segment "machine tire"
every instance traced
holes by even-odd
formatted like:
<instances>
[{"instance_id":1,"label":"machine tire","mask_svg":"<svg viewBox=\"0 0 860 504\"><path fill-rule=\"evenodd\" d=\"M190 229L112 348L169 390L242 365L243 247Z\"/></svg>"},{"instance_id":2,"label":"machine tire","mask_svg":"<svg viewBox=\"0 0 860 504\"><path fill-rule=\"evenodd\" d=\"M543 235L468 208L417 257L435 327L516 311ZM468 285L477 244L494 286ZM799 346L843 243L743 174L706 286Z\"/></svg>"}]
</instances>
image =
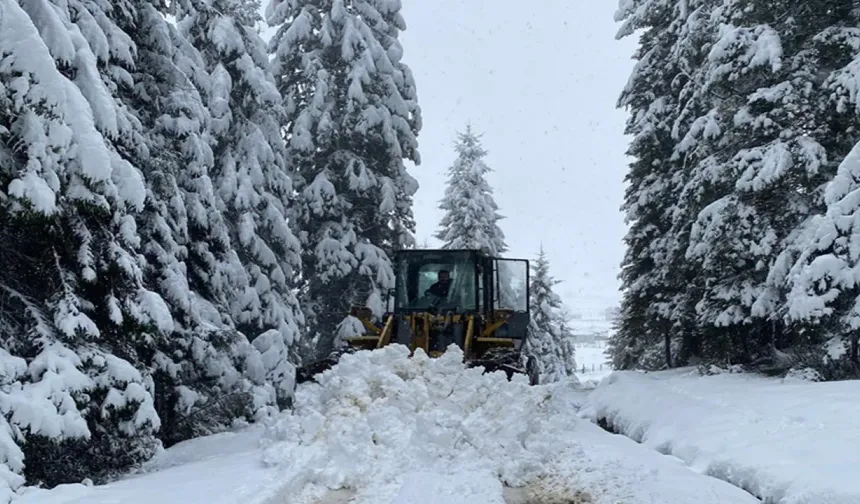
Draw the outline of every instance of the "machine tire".
<instances>
[{"instance_id":1,"label":"machine tire","mask_svg":"<svg viewBox=\"0 0 860 504\"><path fill-rule=\"evenodd\" d=\"M529 382L531 386L539 385L539 372L536 358L533 356L528 356L526 363L526 371L529 378Z\"/></svg>"}]
</instances>

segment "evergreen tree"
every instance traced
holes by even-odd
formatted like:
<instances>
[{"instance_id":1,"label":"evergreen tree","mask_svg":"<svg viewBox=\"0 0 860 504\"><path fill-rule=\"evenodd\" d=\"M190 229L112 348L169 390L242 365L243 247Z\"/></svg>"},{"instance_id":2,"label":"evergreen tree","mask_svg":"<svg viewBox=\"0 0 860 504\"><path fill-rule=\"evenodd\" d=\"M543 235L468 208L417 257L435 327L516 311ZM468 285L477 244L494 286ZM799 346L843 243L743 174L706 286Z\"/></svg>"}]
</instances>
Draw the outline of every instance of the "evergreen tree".
<instances>
[{"instance_id":1,"label":"evergreen tree","mask_svg":"<svg viewBox=\"0 0 860 504\"><path fill-rule=\"evenodd\" d=\"M309 0L286 0L269 4L268 22L279 29L269 44L277 86L285 101L286 117L284 121L288 155L293 165L298 200L290 217L303 247L300 303L305 313L309 338L320 337L320 354L332 350L336 335L344 336L356 326L343 320L352 304L366 304L379 316L384 310L383 293L393 287L393 272L389 257L393 249L412 246L414 227L411 205L418 184L406 171L404 160L419 162L416 137L421 125L414 80L408 67L401 61L403 53L397 34L406 27L398 3L376 0L337 1Z\"/></svg>"},{"instance_id":2,"label":"evergreen tree","mask_svg":"<svg viewBox=\"0 0 860 504\"><path fill-rule=\"evenodd\" d=\"M448 170L448 185L439 206L445 213L434 236L443 242L443 249L484 249L494 256L498 256L508 250L503 232L497 222L503 218L498 212L498 207L493 197L493 191L485 177L491 170L484 161L487 151L483 149L479 135L473 132L471 125L467 125L465 132L457 134L458 140L455 146L457 158Z\"/></svg>"},{"instance_id":3,"label":"evergreen tree","mask_svg":"<svg viewBox=\"0 0 860 504\"><path fill-rule=\"evenodd\" d=\"M159 1L136 3L136 8L114 11L125 14L118 21L136 43L136 66L130 76L130 84L120 88L122 100L135 110L145 134L146 151L137 162L145 174L147 186L146 207L140 219L140 234L145 254L145 276L168 303L173 324L169 333L158 339L156 350L147 361L153 372L159 394L156 402L162 425L160 436L166 445L221 429L237 415L241 416L251 409L247 396L253 387L239 369L256 370L254 355L242 334L236 331L227 299L232 272L242 271L232 250L210 177L213 155L209 133L210 115L200 91L209 85L198 53L165 18L166 6Z\"/></svg>"},{"instance_id":4,"label":"evergreen tree","mask_svg":"<svg viewBox=\"0 0 860 504\"><path fill-rule=\"evenodd\" d=\"M567 378L576 380L575 373L577 367L576 360L576 356L575 335L570 324L571 316L569 309L563 305L558 314L558 322L559 342L562 360L565 364L564 370Z\"/></svg>"},{"instance_id":5,"label":"evergreen tree","mask_svg":"<svg viewBox=\"0 0 860 504\"><path fill-rule=\"evenodd\" d=\"M196 231L207 226L207 215L217 215L208 187L207 162L212 157L205 140L208 115L197 90L206 84L194 52L164 16L166 6L157 1L119 4L107 13L129 44L126 53L134 59L126 72L106 72L121 77L114 88L122 105L133 111L136 125L124 137L139 139L140 148L126 153L127 158L144 172L146 187L145 206L138 219L142 256L140 262L145 282L154 288L167 303L159 333L153 335L150 342L155 348L141 356L140 364L152 372L156 392L155 405L162 423L159 437L168 445L197 434L211 432L228 424L239 409L219 408L217 402L225 403L235 396L237 368L241 353L230 344L236 340L227 336L231 322L220 314L230 312L201 296L201 290L193 288L197 261L204 262L209 250L218 250L218 244L203 244ZM204 276L217 280L222 269L212 267Z\"/></svg>"},{"instance_id":6,"label":"evergreen tree","mask_svg":"<svg viewBox=\"0 0 860 504\"><path fill-rule=\"evenodd\" d=\"M684 235L680 231L690 223L675 218L685 210L677 207L684 185L683 161L672 156L679 133L673 128L678 119L679 98L678 89L686 77L680 51L685 34L690 33L687 24L689 2L668 3L661 0L635 0L623 3L615 18L624 23L617 37L629 36L638 30L643 30L635 57L638 61L617 105L629 109L630 116L625 132L634 137L627 152L634 160L625 179L628 184L623 207L630 228L625 238L626 249L621 272L623 295L620 315L608 349L617 370L636 367L657 368L673 365L677 347L673 337L679 323L689 316L683 303L688 285L684 268Z\"/></svg>"},{"instance_id":7,"label":"evergreen tree","mask_svg":"<svg viewBox=\"0 0 860 504\"><path fill-rule=\"evenodd\" d=\"M122 87L122 99L136 112L145 131L146 153L139 161L147 181L147 204L140 221L146 261L145 276L168 302L174 327L161 339L147 362L152 368L159 393L156 403L162 423L160 438L168 445L185 439L222 430L237 418L256 419L289 402L294 376L285 333L277 322L255 326L261 319L278 320L284 311L260 301L273 299L276 288L254 272L271 271L273 262L246 251L264 251L252 234L237 238L239 220L227 205L230 199L222 197L225 183L220 171L231 155L251 164L256 160L273 161L273 174L277 179L278 163L277 142L270 148L263 142L258 149L249 148L259 136L250 129L248 143L234 146L219 140L237 121L225 120L223 95L211 92L219 74L208 70L205 56L165 16L167 6L159 1L136 3L136 9L123 9L122 26L136 42L136 66L131 76L134 85ZM213 36L230 35L229 28L247 15L240 12L215 19ZM233 62L255 74L254 66L247 57ZM258 39L255 49L246 51L260 61L261 49ZM274 215L267 201L256 208L265 208L268 216ZM257 237L273 230L261 224ZM266 88L264 74L256 86ZM173 2L174 15L183 5ZM275 227L286 233L286 228L279 222ZM278 259L290 261L288 252ZM260 118L256 112L250 122Z\"/></svg>"},{"instance_id":8,"label":"evergreen tree","mask_svg":"<svg viewBox=\"0 0 860 504\"><path fill-rule=\"evenodd\" d=\"M151 351L150 338L166 327L166 307L160 297L144 287L138 261L135 215L143 206L145 191L141 174L122 158L130 117L112 96L114 80L104 75L121 76L122 67L130 63L127 40L105 16L99 5L82 2L4 2L0 3L0 145L0 234L8 245L0 246L4 269L0 276L0 334L4 342L4 382L3 461L12 471L23 472L28 481L50 485L106 475L147 458L156 446L153 434L161 424L154 407L152 382L145 369L135 369L141 355ZM20 442L23 450L9 445Z\"/></svg>"},{"instance_id":9,"label":"evergreen tree","mask_svg":"<svg viewBox=\"0 0 860 504\"><path fill-rule=\"evenodd\" d=\"M786 309L789 322L815 326L810 330L823 345L814 362L831 364L822 369L830 379L860 374L860 341L857 330L860 326L860 288L854 274L858 262L856 233L858 209L857 196L860 155L857 143L841 161L836 174L826 187L824 194L826 213L810 216L792 235L793 240L783 253L781 268L775 268L771 276L777 283L790 288ZM831 27L821 31L817 37L818 53L827 56L827 68L832 69L822 86L826 92L822 108L832 133L827 139L844 147L849 142L858 140L856 130L845 126L857 122L860 103L856 91L860 74L860 36L856 29L860 12L851 8L850 2L841 2L833 6L834 10L822 14L833 14Z\"/></svg>"},{"instance_id":10,"label":"evergreen tree","mask_svg":"<svg viewBox=\"0 0 860 504\"><path fill-rule=\"evenodd\" d=\"M279 129L281 99L270 73L265 48L251 26L258 19L244 2L170 2L183 30L168 23L166 2L78 0L49 2L1 0L0 5L0 238L0 326L4 410L0 420L0 473L12 488L25 481L48 485L90 478L100 480L147 458L157 445L156 434L166 444L223 429L238 417L257 418L289 402L294 383L291 348L301 318L290 283L298 263L298 242L284 223L291 189Z\"/></svg>"},{"instance_id":11,"label":"evergreen tree","mask_svg":"<svg viewBox=\"0 0 860 504\"><path fill-rule=\"evenodd\" d=\"M855 117L845 110L847 66L857 51L852 49L852 24L857 15L848 1L801 4L780 1L690 0L672 5L646 0L625 3L621 13L627 21L623 32L648 27L641 40L639 63L621 102L632 107L628 131L635 134L630 153L636 158L630 173L626 207L631 224L622 276L625 290L620 317L608 351L616 368L655 368L691 363L700 358L719 362L767 364L776 370L798 360L787 355L821 343L822 331L807 331L808 318L819 318L812 311L802 316L802 294L793 309L787 298L789 291L812 293L815 275L797 276L805 263L827 244L808 245L822 219L813 215L824 211L824 186L857 138L846 125ZM657 351L662 334L662 359ZM832 319L825 326L834 331Z\"/></svg>"},{"instance_id":12,"label":"evergreen tree","mask_svg":"<svg viewBox=\"0 0 860 504\"><path fill-rule=\"evenodd\" d=\"M524 343L523 354L536 357L541 383L554 382L573 375L576 369L575 354L572 338L563 315L561 298L554 292L553 287L561 282L552 277L549 272L549 262L542 247L538 256L532 264L529 289L531 316L529 335Z\"/></svg>"},{"instance_id":13,"label":"evergreen tree","mask_svg":"<svg viewBox=\"0 0 860 504\"><path fill-rule=\"evenodd\" d=\"M812 213L822 210L822 185L832 174L834 165L827 160L827 150L842 150L819 115L821 61L814 38L836 20L810 11L809 7L785 2L756 2L751 5L729 0L716 8L710 17L721 27L714 29L714 43L697 76L701 92L719 97L703 115L713 133L701 141L712 154L697 169L707 173L711 186L711 201L706 201L693 227L689 258L707 277L701 280L702 295L697 304L704 333L702 356L724 362L749 362L773 355L775 351L801 342L796 334L786 331L781 316L784 294L768 282L769 273L792 233Z\"/></svg>"},{"instance_id":14,"label":"evergreen tree","mask_svg":"<svg viewBox=\"0 0 860 504\"><path fill-rule=\"evenodd\" d=\"M287 224L286 209L292 194L292 182L286 170L285 152L279 130L284 111L269 68L265 46L253 27L257 19L247 8L243 0L181 0L176 3L180 30L192 45L200 49L204 69L210 76L206 97L212 116L210 131L213 156L212 178L217 192L218 208L223 215L231 245L244 267L245 275L237 278L240 284L231 286L229 302L237 329L254 338L253 344L267 355L268 378L276 384L282 404L291 397L294 386L294 370L289 361L289 349L297 337L301 316L296 298L291 288L300 263L300 245Z\"/></svg>"},{"instance_id":15,"label":"evergreen tree","mask_svg":"<svg viewBox=\"0 0 860 504\"><path fill-rule=\"evenodd\" d=\"M858 265L857 244L858 213L860 206L857 202L858 187L857 176L860 172L860 144L857 144L840 165L837 175L826 189L827 213L809 218L806 226L797 235L797 250L790 250L799 254L797 262L785 268L780 277L787 278L792 288L787 303L788 316L790 320L817 325L813 329L825 345L826 354L817 359L834 365L829 378L843 377L846 370L849 376L860 372L860 353L857 330L860 326L860 287L854 273Z\"/></svg>"}]
</instances>

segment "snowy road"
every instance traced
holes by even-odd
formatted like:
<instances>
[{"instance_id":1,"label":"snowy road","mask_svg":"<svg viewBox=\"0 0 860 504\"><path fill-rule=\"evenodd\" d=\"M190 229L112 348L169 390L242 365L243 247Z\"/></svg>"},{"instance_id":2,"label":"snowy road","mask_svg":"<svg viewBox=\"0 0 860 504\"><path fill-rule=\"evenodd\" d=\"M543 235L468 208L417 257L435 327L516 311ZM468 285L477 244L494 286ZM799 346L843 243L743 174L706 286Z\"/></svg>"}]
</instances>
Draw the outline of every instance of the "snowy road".
<instances>
[{"instance_id":1,"label":"snowy road","mask_svg":"<svg viewBox=\"0 0 860 504\"><path fill-rule=\"evenodd\" d=\"M482 375L480 369L465 370L456 351L432 360L419 355L411 359L400 347L388 347L379 351L348 356L316 384L303 385L298 392L296 410L265 427L257 427L241 432L194 440L175 446L155 459L152 472L100 487L72 485L49 491L33 490L16 501L21 504L385 504L542 504L558 503L653 504L740 504L760 502L750 495L722 481L693 472L676 459L662 455L622 436L611 435L575 414L584 392L570 384L530 387L524 379L507 382L502 373Z\"/></svg>"},{"instance_id":2,"label":"snowy road","mask_svg":"<svg viewBox=\"0 0 860 504\"><path fill-rule=\"evenodd\" d=\"M396 504L526 504L549 503L582 504L595 502L590 494L580 491L570 491L552 483L530 485L526 487L506 487L493 475L486 472L437 473L416 471L404 475L402 482L392 502ZM337 490L326 493L313 504L347 504L356 499L356 492L349 490ZM289 500L278 497L269 504L279 504Z\"/></svg>"}]
</instances>

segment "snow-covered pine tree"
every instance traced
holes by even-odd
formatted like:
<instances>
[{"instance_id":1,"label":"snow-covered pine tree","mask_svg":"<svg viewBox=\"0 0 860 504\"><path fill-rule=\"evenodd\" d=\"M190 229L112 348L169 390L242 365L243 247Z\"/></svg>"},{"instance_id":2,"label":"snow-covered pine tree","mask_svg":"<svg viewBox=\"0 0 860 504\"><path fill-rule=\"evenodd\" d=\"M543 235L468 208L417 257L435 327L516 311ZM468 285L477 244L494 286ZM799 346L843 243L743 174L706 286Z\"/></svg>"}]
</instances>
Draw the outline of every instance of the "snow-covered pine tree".
<instances>
[{"instance_id":1,"label":"snow-covered pine tree","mask_svg":"<svg viewBox=\"0 0 860 504\"><path fill-rule=\"evenodd\" d=\"M210 76L209 87L205 91L212 117L210 128L214 159L211 175L232 245L247 273L248 282L238 286L229 298L236 328L253 339L253 344L266 355L267 378L276 385L280 402L284 405L293 395L295 370L290 362L289 349L297 338L302 318L292 286L300 266L300 245L287 224L286 211L292 195L292 182L286 170L284 146L279 130L284 114L281 98L270 72L265 44L254 29L257 19L242 0L180 0L175 3L180 31L201 54L205 70Z\"/></svg>"},{"instance_id":2,"label":"snow-covered pine tree","mask_svg":"<svg viewBox=\"0 0 860 504\"><path fill-rule=\"evenodd\" d=\"M146 206L139 220L139 230L145 256L145 278L168 303L174 326L171 332L158 340L157 349L147 361L153 371L158 395L156 404L163 425L159 435L166 445L215 430L229 420L214 402L234 397L236 368L230 348L233 341L232 322L223 294L205 283L226 283L213 255L224 248L224 240L215 239L208 243L209 217L219 218L208 173L213 158L207 135L209 113L198 90L208 83L199 61L173 25L165 21L166 6L158 1L146 1L114 12L118 24L134 40L135 66L126 85L119 88L122 101L135 111L145 133L146 151L137 162L145 175L147 190Z\"/></svg>"},{"instance_id":3,"label":"snow-covered pine tree","mask_svg":"<svg viewBox=\"0 0 860 504\"><path fill-rule=\"evenodd\" d=\"M860 209L857 197L860 192L860 144L855 143L852 149L841 161L836 174L825 189L826 212L822 215L812 215L794 232L792 244L783 251L781 269L774 268L771 275L778 285L791 287L786 306L787 317L790 322L814 325L811 331L823 346L816 356L817 366L827 378L856 377L860 372L860 289L855 272L860 261L857 238ZM856 91L860 88L860 33L857 29L860 13L847 2L841 2L834 11L831 25L815 37L822 66L830 71L822 86L825 92L822 107L824 122L832 133L827 142L838 143L840 149L828 148L828 159L838 160L839 152L851 141L857 142L859 136L855 128L845 126L855 123L860 115L860 100Z\"/></svg>"},{"instance_id":4,"label":"snow-covered pine tree","mask_svg":"<svg viewBox=\"0 0 860 504\"><path fill-rule=\"evenodd\" d=\"M136 162L145 175L147 195L145 208L139 219L139 232L145 257L142 261L146 281L167 301L172 328L156 340L156 348L145 361L152 370L157 392L156 407L163 424L159 436L166 445L226 428L239 416L250 419L274 409L277 394L265 371L289 365L281 358L287 349L278 347L272 333L265 332L258 343L269 342L264 356L237 327L240 321L236 292L244 293L251 280L233 244L224 213L226 208L215 187L212 173L215 160L212 119L206 98L212 82L200 52L165 18L167 5L157 0L131 3L111 11L112 19L132 39L135 64L118 90L123 103L134 111L144 133L145 148Z\"/></svg>"},{"instance_id":5,"label":"snow-covered pine tree","mask_svg":"<svg viewBox=\"0 0 860 504\"><path fill-rule=\"evenodd\" d=\"M702 276L698 283L702 293L697 306L703 335L701 354L705 359L731 363L767 362L780 368L786 350L816 342L819 336L796 325L785 325L785 283L773 275L774 269L784 270L780 254L793 243L798 229L804 227L810 215L823 210L823 186L836 170L832 156L841 160L853 144L822 111L830 93L821 80L837 67L822 37L847 21L843 17L851 12L850 2L825 2L809 4L767 1L745 2L731 0L720 3L711 14L715 39L704 62L693 76L702 93L718 98L699 117L707 133L699 141L712 155L692 163L708 183L705 204L692 228L688 257ZM700 182L694 191L703 191Z\"/></svg>"},{"instance_id":6,"label":"snow-covered pine tree","mask_svg":"<svg viewBox=\"0 0 860 504\"><path fill-rule=\"evenodd\" d=\"M145 192L141 174L119 155L125 146L120 141L130 119L112 96L112 79L103 77L109 68L121 76L122 66L130 63L121 33L104 16L98 5L80 2L1 1L0 8L0 153L0 230L5 246L0 246L4 267L0 277L0 305L9 309L0 313L0 335L4 342L4 404L5 428L3 461L13 471L23 473L29 481L49 485L105 475L145 459L155 447L153 432L159 428L149 377L135 368L140 352L151 351L149 336L163 328L165 307L159 296L144 287L139 269L134 215L142 208ZM9 445L22 442L23 451Z\"/></svg>"},{"instance_id":7,"label":"snow-covered pine tree","mask_svg":"<svg viewBox=\"0 0 860 504\"><path fill-rule=\"evenodd\" d=\"M786 305L789 320L810 325L817 336L818 342L823 343L812 364L828 378L856 377L860 370L860 338L857 333L860 326L860 285L854 273L860 261L857 252L858 214L860 210L857 200L859 188L857 182L860 171L860 142L840 164L838 173L826 189L827 214L812 216L796 234L793 246L784 252L783 257L798 254L797 262L785 264L777 278L791 286Z\"/></svg>"},{"instance_id":8,"label":"snow-covered pine tree","mask_svg":"<svg viewBox=\"0 0 860 504\"><path fill-rule=\"evenodd\" d=\"M576 360L576 354L575 335L571 324L572 316L570 311L566 306L562 306L558 313L559 342L562 360L565 364L565 371L567 378L576 380L575 373L577 367Z\"/></svg>"},{"instance_id":9,"label":"snow-covered pine tree","mask_svg":"<svg viewBox=\"0 0 860 504\"><path fill-rule=\"evenodd\" d=\"M683 236L676 232L675 215L683 210L676 207L684 184L683 161L672 157L677 138L673 126L678 118L678 89L686 77L679 52L689 14L688 2L666 2L662 0L622 0L615 19L624 22L616 37L624 37L643 29L635 57L638 61L630 78L619 99L618 106L629 110L626 132L634 137L627 152L634 160L626 177L628 183L623 206L630 229L625 238L626 248L621 274L623 294L618 323L607 350L616 369L659 368L674 365L678 346L673 330L685 316L684 297L687 287L683 265Z\"/></svg>"},{"instance_id":10,"label":"snow-covered pine tree","mask_svg":"<svg viewBox=\"0 0 860 504\"><path fill-rule=\"evenodd\" d=\"M662 284L671 286L672 295L664 306L664 313L671 323L670 336L664 339L664 349L668 366L682 366L697 362L701 355L702 337L698 316L698 302L701 297L703 280L708 272L703 271L687 258L692 225L701 209L712 193L710 174L712 152L699 140L711 138L718 132L713 127L712 117L706 114L715 98L701 89L697 71L707 57L713 38L711 11L715 3L710 0L688 0L677 3L672 31L678 33L669 53L678 72L671 86L676 102L670 139L675 143L670 161L677 167L672 182L671 228L662 241Z\"/></svg>"},{"instance_id":11,"label":"snow-covered pine tree","mask_svg":"<svg viewBox=\"0 0 860 504\"><path fill-rule=\"evenodd\" d=\"M802 266L791 267L814 232L813 214L823 209L823 184L857 139L845 125L854 119L836 108L845 104L847 92L839 93L836 74L851 61L855 13L850 2L792 3L691 0L675 3L637 0L622 3L620 12L631 28L649 28L641 38L640 61L627 92L628 104L635 104L631 121L636 135L631 150L635 157L628 194L628 215L632 222L623 274L625 289L618 329L609 349L617 368L684 364L698 357L724 362L785 361L785 349L816 345L818 336L797 323L804 319L789 316L785 299L793 277ZM661 332L664 336L664 360L641 356L656 353L654 345ZM641 153L658 152L658 146L671 147L672 153L643 157ZM629 93L636 81L644 84L636 94ZM667 123L672 125L671 133L663 137Z\"/></svg>"},{"instance_id":12,"label":"snow-covered pine tree","mask_svg":"<svg viewBox=\"0 0 860 504\"><path fill-rule=\"evenodd\" d=\"M562 314L563 305L560 297L554 292L553 287L561 282L550 276L549 263L542 246L538 256L532 263L529 289L531 316L529 335L524 342L523 355L536 357L540 376L540 383L554 382L573 375L576 367L572 341L568 339L570 335Z\"/></svg>"},{"instance_id":13,"label":"snow-covered pine tree","mask_svg":"<svg viewBox=\"0 0 860 504\"><path fill-rule=\"evenodd\" d=\"M448 249L487 249L492 256L498 256L508 250L504 234L498 224L502 217L493 196L493 190L485 177L491 170L484 160L488 152L483 148L480 135L474 132L470 123L463 132L458 132L455 147L457 157L448 170L448 179L446 191L439 207L444 213L434 237L442 241L442 247Z\"/></svg>"},{"instance_id":14,"label":"snow-covered pine tree","mask_svg":"<svg viewBox=\"0 0 860 504\"><path fill-rule=\"evenodd\" d=\"M351 304L365 304L381 316L384 292L393 287L393 271L388 257L392 250L413 245L414 224L411 207L418 182L406 172L404 159L419 163L416 137L421 125L414 80L408 67L402 61L403 52L397 33L406 28L399 2L376 0L272 0L267 11L268 24L279 27L270 44L277 86L285 100L286 118L283 125L299 198L290 218L303 245L301 305L305 313L309 338L320 337L320 354L332 350L336 337L356 328L346 317Z\"/></svg>"}]
</instances>

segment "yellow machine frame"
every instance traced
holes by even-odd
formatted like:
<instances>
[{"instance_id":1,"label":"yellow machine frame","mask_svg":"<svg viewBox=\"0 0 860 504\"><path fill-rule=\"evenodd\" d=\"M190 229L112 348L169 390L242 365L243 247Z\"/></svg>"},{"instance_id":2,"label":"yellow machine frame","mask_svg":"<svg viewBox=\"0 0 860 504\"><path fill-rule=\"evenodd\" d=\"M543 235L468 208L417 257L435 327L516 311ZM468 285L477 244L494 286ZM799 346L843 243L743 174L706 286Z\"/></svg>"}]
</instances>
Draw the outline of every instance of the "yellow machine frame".
<instances>
[{"instance_id":1,"label":"yellow machine frame","mask_svg":"<svg viewBox=\"0 0 860 504\"><path fill-rule=\"evenodd\" d=\"M466 324L465 341L463 351L467 358L473 355L473 349L478 345L493 348L515 348L514 339L508 338L492 337L494 333L507 322L511 312L507 310L494 310L493 319L480 333L476 335L476 329L483 325L480 321L475 322L479 316L474 315L450 314L444 315L421 312L401 316L408 320L414 337L409 347L412 353L419 348L432 357L439 357L445 351L430 351L430 330L436 324L461 323L465 320ZM368 308L356 307L353 311L352 315L359 319L370 334L345 339L354 348L367 350L378 349L391 343L391 339L394 329L395 314L389 314L381 328L371 321L372 313Z\"/></svg>"}]
</instances>

